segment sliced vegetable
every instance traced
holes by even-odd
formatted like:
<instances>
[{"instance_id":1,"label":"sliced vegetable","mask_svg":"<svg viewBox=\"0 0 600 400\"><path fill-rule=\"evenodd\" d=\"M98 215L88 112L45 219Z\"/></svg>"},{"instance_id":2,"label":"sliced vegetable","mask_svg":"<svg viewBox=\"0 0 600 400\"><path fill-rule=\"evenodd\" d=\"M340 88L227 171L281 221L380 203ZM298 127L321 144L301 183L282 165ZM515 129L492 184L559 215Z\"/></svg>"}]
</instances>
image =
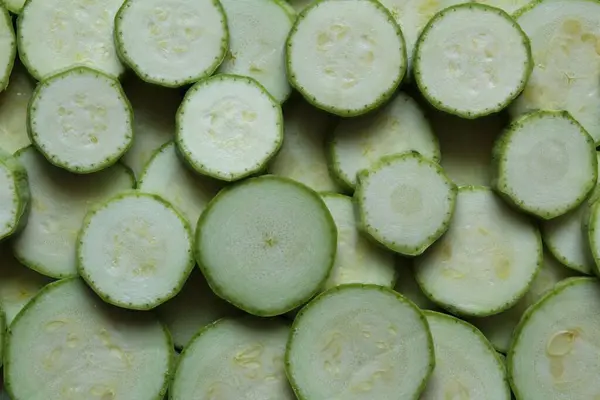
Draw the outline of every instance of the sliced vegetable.
<instances>
[{"instance_id":1,"label":"sliced vegetable","mask_svg":"<svg viewBox=\"0 0 600 400\"><path fill-rule=\"evenodd\" d=\"M30 193L27 172L19 160L0 148L0 241L8 237L13 235L25 227L27 220L27 214L29 209Z\"/></svg>"},{"instance_id":2,"label":"sliced vegetable","mask_svg":"<svg viewBox=\"0 0 600 400\"><path fill-rule=\"evenodd\" d=\"M10 77L10 81L5 91L0 94L0 147L11 154L29 145L30 141L27 131L27 111L29 102L35 86L34 82L28 75L21 64L16 62Z\"/></svg>"},{"instance_id":3,"label":"sliced vegetable","mask_svg":"<svg viewBox=\"0 0 600 400\"><path fill-rule=\"evenodd\" d=\"M9 82L9 78L14 65L17 48L15 33L13 26L12 20L8 12L4 6L4 4L0 4L0 91L5 90Z\"/></svg>"}]
</instances>

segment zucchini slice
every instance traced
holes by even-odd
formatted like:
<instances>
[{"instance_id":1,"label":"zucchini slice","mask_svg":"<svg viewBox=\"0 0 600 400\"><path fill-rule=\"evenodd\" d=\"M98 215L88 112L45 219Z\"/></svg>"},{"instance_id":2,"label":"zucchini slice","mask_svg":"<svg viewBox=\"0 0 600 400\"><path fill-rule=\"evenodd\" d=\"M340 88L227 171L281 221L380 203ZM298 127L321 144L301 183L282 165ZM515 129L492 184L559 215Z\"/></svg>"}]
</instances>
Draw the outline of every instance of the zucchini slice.
<instances>
[{"instance_id":1,"label":"zucchini slice","mask_svg":"<svg viewBox=\"0 0 600 400\"><path fill-rule=\"evenodd\" d=\"M3 91L7 87L11 73L14 64L17 51L17 46L14 28L13 27L12 19L8 12L2 3L0 3L0 91Z\"/></svg>"},{"instance_id":2,"label":"zucchini slice","mask_svg":"<svg viewBox=\"0 0 600 400\"><path fill-rule=\"evenodd\" d=\"M428 298L423 292L416 281L414 276L413 263L414 259L408 257L396 256L396 264L397 278L394 290L401 294L411 301L421 309L424 310L437 310L440 308Z\"/></svg>"},{"instance_id":3,"label":"zucchini slice","mask_svg":"<svg viewBox=\"0 0 600 400\"><path fill-rule=\"evenodd\" d=\"M30 194L27 171L23 166L18 159L1 149L0 151L0 241L21 231L25 226L27 221L29 206Z\"/></svg>"},{"instance_id":4,"label":"zucchini slice","mask_svg":"<svg viewBox=\"0 0 600 400\"><path fill-rule=\"evenodd\" d=\"M478 3L484 4L495 7L499 8L512 15L518 15L519 11L529 5L539 0L474 0Z\"/></svg>"},{"instance_id":5,"label":"zucchini slice","mask_svg":"<svg viewBox=\"0 0 600 400\"><path fill-rule=\"evenodd\" d=\"M35 88L35 84L20 63L15 63L10 77L10 81L5 91L0 93L0 147L11 154L29 145L30 141L27 130L27 112L29 102Z\"/></svg>"}]
</instances>

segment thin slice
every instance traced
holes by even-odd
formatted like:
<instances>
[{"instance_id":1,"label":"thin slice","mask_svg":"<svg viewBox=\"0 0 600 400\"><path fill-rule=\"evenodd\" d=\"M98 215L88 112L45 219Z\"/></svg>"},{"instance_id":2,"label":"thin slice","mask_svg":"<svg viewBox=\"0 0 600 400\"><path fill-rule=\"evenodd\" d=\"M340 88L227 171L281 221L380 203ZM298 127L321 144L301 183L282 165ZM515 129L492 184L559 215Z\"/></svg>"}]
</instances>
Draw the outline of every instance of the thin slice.
<instances>
[{"instance_id":1,"label":"thin slice","mask_svg":"<svg viewBox=\"0 0 600 400\"><path fill-rule=\"evenodd\" d=\"M196 231L196 258L209 284L216 294L249 313L261 316L272 316L286 313L303 304L318 292L329 276L336 254L337 235L333 218L319 195L300 183L284 178L272 176L264 176L247 180L222 190L211 202L200 218Z\"/></svg>"},{"instance_id":2,"label":"thin slice","mask_svg":"<svg viewBox=\"0 0 600 400\"><path fill-rule=\"evenodd\" d=\"M530 6L523 8L515 18L530 39L533 59L535 67L522 95L512 105L510 111L515 116L535 110L568 110L593 138L596 143L600 140L600 91L597 84L600 79L600 33L598 29L600 22L600 2L593 0L546 0L532 2Z\"/></svg>"},{"instance_id":3,"label":"thin slice","mask_svg":"<svg viewBox=\"0 0 600 400\"><path fill-rule=\"evenodd\" d=\"M183 162L178 155L175 143L170 142L160 147L148 163L138 183L138 189L144 192L156 194L168 201L179 210L186 219L190 226L195 226L202 212L208 203L216 194L220 185L211 179L199 175L185 166Z\"/></svg>"},{"instance_id":4,"label":"thin slice","mask_svg":"<svg viewBox=\"0 0 600 400\"><path fill-rule=\"evenodd\" d=\"M446 231L453 215L457 190L456 186L447 178L439 165L424 158L416 152L410 152L383 158L369 170L363 170L358 176L358 184L355 195L359 210L361 228L369 236L387 248L398 253L414 257L422 253Z\"/></svg>"},{"instance_id":5,"label":"thin slice","mask_svg":"<svg viewBox=\"0 0 600 400\"><path fill-rule=\"evenodd\" d=\"M17 48L15 33L13 26L12 19L3 4L0 4L0 91L4 90L7 87L15 59Z\"/></svg>"},{"instance_id":6,"label":"thin slice","mask_svg":"<svg viewBox=\"0 0 600 400\"><path fill-rule=\"evenodd\" d=\"M596 278L572 278L559 284L537 303L528 309L515 331L511 347L507 356L507 365L512 387L517 399L540 400L553 399L557 400L596 399L600 391L600 381L596 378L600 372L600 296L600 287Z\"/></svg>"},{"instance_id":7,"label":"thin slice","mask_svg":"<svg viewBox=\"0 0 600 400\"><path fill-rule=\"evenodd\" d=\"M296 180L308 186L317 191L330 191L335 192L340 191L339 185L334 181L328 169L325 145L325 141L330 132L334 122L330 115L317 109L301 99L295 99L286 104L283 111L284 119L284 140L280 150L270 163L268 169L270 173Z\"/></svg>"},{"instance_id":8,"label":"thin slice","mask_svg":"<svg viewBox=\"0 0 600 400\"><path fill-rule=\"evenodd\" d=\"M25 3L17 22L19 56L29 72L38 81L75 66L85 66L96 69L116 78L125 71L117 55L113 38L114 18L124 0L91 1L87 0L30 0Z\"/></svg>"},{"instance_id":9,"label":"thin slice","mask_svg":"<svg viewBox=\"0 0 600 400\"><path fill-rule=\"evenodd\" d=\"M12 154L30 144L30 140L27 131L27 114L28 104L35 87L34 83L21 64L17 62L12 71L9 84L5 91L0 94L0 147Z\"/></svg>"},{"instance_id":10,"label":"thin slice","mask_svg":"<svg viewBox=\"0 0 600 400\"><path fill-rule=\"evenodd\" d=\"M179 87L195 82L212 74L221 63L227 51L229 39L226 17L219 0L126 0L115 17L115 38L118 52L124 62L142 79L151 83L169 87Z\"/></svg>"},{"instance_id":11,"label":"thin slice","mask_svg":"<svg viewBox=\"0 0 600 400\"><path fill-rule=\"evenodd\" d=\"M415 279L413 268L413 258L397 256L396 261L397 278L394 290L401 294L416 305L423 310L436 310L440 308L428 298L422 291Z\"/></svg>"},{"instance_id":12,"label":"thin slice","mask_svg":"<svg viewBox=\"0 0 600 400\"><path fill-rule=\"evenodd\" d=\"M286 45L287 69L290 82L308 101L320 108L342 116L355 116L366 113L378 107L391 97L404 77L407 65L406 47L401 30L389 12L377 0L324 0L314 2L299 15L289 36Z\"/></svg>"},{"instance_id":13,"label":"thin slice","mask_svg":"<svg viewBox=\"0 0 600 400\"><path fill-rule=\"evenodd\" d=\"M27 215L29 208L30 193L27 172L19 160L0 148L0 241L8 237L13 235L25 227L27 220Z\"/></svg>"},{"instance_id":14,"label":"thin slice","mask_svg":"<svg viewBox=\"0 0 600 400\"><path fill-rule=\"evenodd\" d=\"M529 40L517 23L505 12L496 8L474 3L466 3L447 8L436 15L423 31L415 48L414 63L414 72L417 85L423 94L432 105L440 110L466 118L476 118L500 111L519 95L525 86L533 67Z\"/></svg>"},{"instance_id":15,"label":"thin slice","mask_svg":"<svg viewBox=\"0 0 600 400\"><path fill-rule=\"evenodd\" d=\"M77 175L68 173L47 163L42 155L32 147L28 147L17 153L17 158L27 171L31 195L31 205L26 228L11 241L12 250L19 261L28 267L44 275L56 278L63 278L77 275L75 251L76 239L84 217L90 207L134 186L135 181L130 170L119 164L97 173L89 175Z\"/></svg>"},{"instance_id":16,"label":"thin slice","mask_svg":"<svg viewBox=\"0 0 600 400\"><path fill-rule=\"evenodd\" d=\"M487 187L467 187L459 188L454 216L447 233L421 257L416 260L415 271L416 279L426 295L439 305L456 314L468 316L487 316L499 313L515 304L528 290L542 263L542 246L539 231L532 221L510 209Z\"/></svg>"},{"instance_id":17,"label":"thin slice","mask_svg":"<svg viewBox=\"0 0 600 400\"><path fill-rule=\"evenodd\" d=\"M548 291L554 288L555 285L562 280L574 275L573 271L568 269L563 266L550 255L546 253L544 256L544 261L540 270L527 293L511 308L499 314L481 319L475 319L471 321L474 325L478 327L498 351L505 353L508 351L514 330L527 308L535 303Z\"/></svg>"},{"instance_id":18,"label":"thin slice","mask_svg":"<svg viewBox=\"0 0 600 400\"><path fill-rule=\"evenodd\" d=\"M199 269L194 269L180 293L172 299L157 308L157 313L160 319L166 326L171 334L175 347L182 350L200 330L206 326L224 317L233 316L241 313L239 310L217 297L212 291L206 282Z\"/></svg>"},{"instance_id":19,"label":"thin slice","mask_svg":"<svg viewBox=\"0 0 600 400\"><path fill-rule=\"evenodd\" d=\"M137 192L132 192L119 195L96 207L87 214L78 238L77 251L78 271L91 288L106 302L120 307L138 310L152 309L173 297L179 292L187 279L194 265L192 250L192 231L185 219L165 200L155 195Z\"/></svg>"},{"instance_id":20,"label":"thin slice","mask_svg":"<svg viewBox=\"0 0 600 400\"><path fill-rule=\"evenodd\" d=\"M286 356L286 371L298 399L334 399L355 400L388 399L409 400L418 398L434 368L435 360L431 335L425 318L416 306L397 293L379 286L354 284L340 286L323 293L302 309L294 322L288 344Z\"/></svg>"},{"instance_id":21,"label":"thin slice","mask_svg":"<svg viewBox=\"0 0 600 400\"><path fill-rule=\"evenodd\" d=\"M394 255L382 249L361 235L358 229L358 220L352 198L344 195L328 193L321 195L333 218L338 232L336 259L330 275L323 288L325 290L343 284L354 283L375 284L392 288L395 283L396 277Z\"/></svg>"},{"instance_id":22,"label":"thin slice","mask_svg":"<svg viewBox=\"0 0 600 400\"><path fill-rule=\"evenodd\" d=\"M475 0L476 2L499 8L510 14L514 15L518 15L519 11L525 7L537 1L538 0Z\"/></svg>"},{"instance_id":23,"label":"thin slice","mask_svg":"<svg viewBox=\"0 0 600 400\"><path fill-rule=\"evenodd\" d=\"M295 17L289 13L286 5L282 4L284 0L220 0L226 14L230 36L229 51L219 70L221 73L241 75L253 78L259 82L278 102L283 103L291 93L291 88L286 75L284 50L286 38L292 27Z\"/></svg>"},{"instance_id":24,"label":"thin slice","mask_svg":"<svg viewBox=\"0 0 600 400\"><path fill-rule=\"evenodd\" d=\"M581 125L566 112L539 111L522 117L513 123L497 140L493 150L494 172L495 176L493 185L506 199L520 209L533 215L548 220L563 215L580 205L588 196L596 184L598 177L598 162L594 142Z\"/></svg>"},{"instance_id":25,"label":"thin slice","mask_svg":"<svg viewBox=\"0 0 600 400\"><path fill-rule=\"evenodd\" d=\"M258 82L251 78L231 75L217 75L195 84L187 93L177 113L176 143L184 159L199 173L225 181L235 181L252 175L264 169L269 160L278 152L283 140L283 119L280 105L274 100Z\"/></svg>"},{"instance_id":26,"label":"thin slice","mask_svg":"<svg viewBox=\"0 0 600 400\"><path fill-rule=\"evenodd\" d=\"M174 378L170 388L170 400L208 399L215 398L249 400L266 399L291 400L295 398L286 380L284 368L284 354L290 327L278 320L264 320L247 317L238 319L223 319L204 328L182 352Z\"/></svg>"},{"instance_id":27,"label":"thin slice","mask_svg":"<svg viewBox=\"0 0 600 400\"><path fill-rule=\"evenodd\" d=\"M29 131L32 142L51 163L74 173L89 173L96 172L113 164L128 150L132 142L132 121L133 117L131 107L118 81L102 73L88 68L80 67L53 76L45 80L38 85L31 100L28 117Z\"/></svg>"},{"instance_id":28,"label":"thin slice","mask_svg":"<svg viewBox=\"0 0 600 400\"><path fill-rule=\"evenodd\" d=\"M385 156L410 151L416 151L426 158L438 162L440 158L440 151L437 139L418 104L410 96L400 92L393 100L375 113L357 118L341 120L334 130L331 145L331 168L334 174L347 186L354 189L356 185L357 173L372 166L380 159Z\"/></svg>"},{"instance_id":29,"label":"thin slice","mask_svg":"<svg viewBox=\"0 0 600 400\"><path fill-rule=\"evenodd\" d=\"M468 399L509 400L511 396L511 391L507 380L505 367L492 346L482 333L470 324L452 316L436 312L426 311L425 315L433 337L436 362L436 367L420 399L425 400L450 399Z\"/></svg>"},{"instance_id":30,"label":"thin slice","mask_svg":"<svg viewBox=\"0 0 600 400\"><path fill-rule=\"evenodd\" d=\"M108 306L100 300L78 278L70 278L47 285L18 315L9 328L6 346L4 374L6 389L12 399L44 400L53 399L120 399L137 400L162 399L167 389L168 378L172 368L173 347L169 335L151 313L131 313Z\"/></svg>"}]
</instances>

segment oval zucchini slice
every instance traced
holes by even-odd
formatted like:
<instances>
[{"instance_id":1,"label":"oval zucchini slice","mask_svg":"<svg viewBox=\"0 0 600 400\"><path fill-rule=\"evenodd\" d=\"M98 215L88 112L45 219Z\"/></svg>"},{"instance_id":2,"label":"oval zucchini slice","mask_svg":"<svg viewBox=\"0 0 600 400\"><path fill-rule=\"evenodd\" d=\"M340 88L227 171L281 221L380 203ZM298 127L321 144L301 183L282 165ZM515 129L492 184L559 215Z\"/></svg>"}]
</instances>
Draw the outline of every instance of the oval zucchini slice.
<instances>
[{"instance_id":1,"label":"oval zucchini slice","mask_svg":"<svg viewBox=\"0 0 600 400\"><path fill-rule=\"evenodd\" d=\"M14 157L0 148L0 241L22 230L26 225L29 207L30 194L27 171L17 158Z\"/></svg>"},{"instance_id":2,"label":"oval zucchini slice","mask_svg":"<svg viewBox=\"0 0 600 400\"><path fill-rule=\"evenodd\" d=\"M2 3L0 6L0 91L4 91L9 83L9 78L14 64L17 51L17 44L11 16L10 15Z\"/></svg>"},{"instance_id":3,"label":"oval zucchini slice","mask_svg":"<svg viewBox=\"0 0 600 400\"><path fill-rule=\"evenodd\" d=\"M21 149L29 145L30 141L27 130L27 112L29 102L35 87L35 84L20 63L16 62L11 74L9 83L5 91L0 93L0 147L12 154Z\"/></svg>"}]
</instances>

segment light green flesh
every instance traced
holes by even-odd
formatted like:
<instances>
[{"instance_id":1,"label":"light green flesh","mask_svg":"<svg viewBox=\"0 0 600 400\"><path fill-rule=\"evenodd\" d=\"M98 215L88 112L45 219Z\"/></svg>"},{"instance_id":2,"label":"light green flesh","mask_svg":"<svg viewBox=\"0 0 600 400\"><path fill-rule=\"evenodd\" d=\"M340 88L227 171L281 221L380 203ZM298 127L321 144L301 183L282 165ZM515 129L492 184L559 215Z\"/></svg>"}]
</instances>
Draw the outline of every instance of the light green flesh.
<instances>
[{"instance_id":1,"label":"light green flesh","mask_svg":"<svg viewBox=\"0 0 600 400\"><path fill-rule=\"evenodd\" d=\"M433 343L424 317L418 308L397 293L374 285L343 285L325 292L303 308L295 320L289 340L286 358L287 374L298 399L342 399L346 400L379 399L417 399L434 367Z\"/></svg>"},{"instance_id":2,"label":"light green flesh","mask_svg":"<svg viewBox=\"0 0 600 400\"><path fill-rule=\"evenodd\" d=\"M18 14L20 13L26 1L27 0L3 0L3 4L11 13Z\"/></svg>"},{"instance_id":3,"label":"light green flesh","mask_svg":"<svg viewBox=\"0 0 600 400\"><path fill-rule=\"evenodd\" d=\"M399 93L393 100L375 113L352 119L341 120L334 131L331 144L332 170L335 175L349 187L354 188L356 184L356 176L359 171L371 167L380 159L385 156L408 151L417 151L424 157L437 162L440 158L440 149L436 138L423 112L415 101L405 93Z\"/></svg>"},{"instance_id":4,"label":"light green flesh","mask_svg":"<svg viewBox=\"0 0 600 400\"><path fill-rule=\"evenodd\" d=\"M29 206L30 194L27 172L19 160L0 148L0 240L7 238L17 233L26 225Z\"/></svg>"},{"instance_id":5,"label":"light green flesh","mask_svg":"<svg viewBox=\"0 0 600 400\"><path fill-rule=\"evenodd\" d=\"M8 84L15 60L17 44L11 16L9 14L2 4L0 2L0 91L4 90Z\"/></svg>"},{"instance_id":6,"label":"light green flesh","mask_svg":"<svg viewBox=\"0 0 600 400\"><path fill-rule=\"evenodd\" d=\"M510 307L518 301L528 289L542 262L542 246L539 233L536 227L531 221L508 208L488 187L461 187L457 197L455 214L445 235L438 241L421 257L416 260L415 273L417 281L427 296L441 306L457 314L468 316L487 316L499 313Z\"/></svg>"},{"instance_id":7,"label":"light green flesh","mask_svg":"<svg viewBox=\"0 0 600 400\"><path fill-rule=\"evenodd\" d=\"M538 400L554 399L559 400L588 399L597 399L600 392L600 382L596 379L600 370L600 286L595 278L572 278L559 284L541 300L527 311L516 330L507 360L510 379L517 399Z\"/></svg>"},{"instance_id":8,"label":"light green flesh","mask_svg":"<svg viewBox=\"0 0 600 400\"><path fill-rule=\"evenodd\" d=\"M281 103L287 99L291 92L286 73L284 52L286 39L294 21L294 19L280 2L284 0L220 0L227 18L230 37L228 52L219 69L221 73L241 75L256 79L275 99Z\"/></svg>"},{"instance_id":9,"label":"light green flesh","mask_svg":"<svg viewBox=\"0 0 600 400\"><path fill-rule=\"evenodd\" d=\"M29 101L35 87L34 83L28 75L22 65L16 62L10 77L10 81L5 91L0 93L0 148L12 153L30 144L30 140L27 133L27 110Z\"/></svg>"},{"instance_id":10,"label":"light green flesh","mask_svg":"<svg viewBox=\"0 0 600 400\"><path fill-rule=\"evenodd\" d=\"M217 398L247 400L273 399L282 400L291 400L295 398L286 380L284 368L284 354L290 327L278 320L262 320L249 317L236 319L226 318L206 327L193 339L180 356L179 363L170 390L170 400L200 400Z\"/></svg>"},{"instance_id":11,"label":"light green flesh","mask_svg":"<svg viewBox=\"0 0 600 400\"><path fill-rule=\"evenodd\" d=\"M401 294L411 301L421 309L424 310L437 310L440 308L428 298L422 291L415 279L413 268L413 259L398 256L396 259L396 271L397 277L394 289L397 292Z\"/></svg>"},{"instance_id":12,"label":"light green flesh","mask_svg":"<svg viewBox=\"0 0 600 400\"><path fill-rule=\"evenodd\" d=\"M317 109L301 99L295 99L284 106L284 140L280 150L269 163L268 169L270 173L296 180L319 192L329 191L334 192L340 191L339 185L333 180L328 169L325 145L325 141L334 123L333 119L326 113Z\"/></svg>"},{"instance_id":13,"label":"light green flesh","mask_svg":"<svg viewBox=\"0 0 600 400\"><path fill-rule=\"evenodd\" d=\"M200 218L196 232L196 258L212 289L221 297L247 312L261 316L271 316L285 313L305 303L319 290L329 275L335 257L337 236L334 222L324 203L316 193L297 182L273 176L265 176L251 179L222 190L211 202Z\"/></svg>"},{"instance_id":14,"label":"light green flesh","mask_svg":"<svg viewBox=\"0 0 600 400\"><path fill-rule=\"evenodd\" d=\"M358 177L358 185L355 195L359 210L361 227L364 232L388 249L404 255L413 256L421 254L445 232L453 215L456 196L456 187L444 174L442 169L435 163L424 158L415 152L383 158L369 170L363 170Z\"/></svg>"},{"instance_id":15,"label":"light green flesh","mask_svg":"<svg viewBox=\"0 0 600 400\"><path fill-rule=\"evenodd\" d=\"M160 320L166 325L171 334L175 347L180 349L185 347L199 330L223 317L233 316L241 313L237 309L219 298L214 294L206 282L200 271L196 269L191 274L179 294L156 309Z\"/></svg>"},{"instance_id":16,"label":"light green flesh","mask_svg":"<svg viewBox=\"0 0 600 400\"><path fill-rule=\"evenodd\" d=\"M100 400L109 398L135 400L162 399L171 367L173 350L169 335L151 314L131 313L107 306L90 291L80 279L72 278L48 285L30 302L16 318L10 328L6 346L4 378L6 386L12 398L34 400L63 399L87 399Z\"/></svg>"},{"instance_id":17,"label":"light green flesh","mask_svg":"<svg viewBox=\"0 0 600 400\"><path fill-rule=\"evenodd\" d=\"M27 170L31 193L31 203L27 225L24 230L11 241L13 252L20 262L44 275L57 278L77 275L76 268L75 243L84 217L90 207L134 186L135 182L131 173L127 168L119 164L92 175L74 175L48 164L42 155L31 146L18 153L18 159Z\"/></svg>"},{"instance_id":18,"label":"light green flesh","mask_svg":"<svg viewBox=\"0 0 600 400\"><path fill-rule=\"evenodd\" d=\"M298 14L311 4L314 0L287 0L288 3L295 9Z\"/></svg>"},{"instance_id":19,"label":"light green flesh","mask_svg":"<svg viewBox=\"0 0 600 400\"><path fill-rule=\"evenodd\" d=\"M208 178L200 176L187 167L179 157L174 142L169 142L160 148L146 166L138 184L138 189L146 193L153 193L167 200L181 212L191 226L195 226L202 211L218 191L220 184Z\"/></svg>"},{"instance_id":20,"label":"light green flesh","mask_svg":"<svg viewBox=\"0 0 600 400\"><path fill-rule=\"evenodd\" d=\"M334 220L338 232L336 258L332 271L323 288L325 290L343 284L356 283L375 284L392 288L396 279L394 254L385 251L362 236L358 229L358 223L352 198L343 195L333 194L324 194L322 197Z\"/></svg>"},{"instance_id":21,"label":"light green flesh","mask_svg":"<svg viewBox=\"0 0 600 400\"><path fill-rule=\"evenodd\" d=\"M511 308L499 314L481 319L474 319L469 321L479 328L497 350L503 353L508 351L513 332L525 311L542 297L546 292L550 290L560 281L574 275L573 271L566 268L559 263L550 255L546 253L544 256L544 262L526 294Z\"/></svg>"},{"instance_id":22,"label":"light green flesh","mask_svg":"<svg viewBox=\"0 0 600 400\"><path fill-rule=\"evenodd\" d=\"M425 400L452 399L470 399L509 400L511 395L510 387L506 379L506 371L504 365L487 339L473 326L449 315L433 312L425 313L433 338L435 351L436 367L420 399Z\"/></svg>"},{"instance_id":23,"label":"light green flesh","mask_svg":"<svg viewBox=\"0 0 600 400\"><path fill-rule=\"evenodd\" d=\"M510 14L514 15L521 9L522 9L530 4L533 4L537 0L474 0L478 3L487 5L499 8Z\"/></svg>"},{"instance_id":24,"label":"light green flesh","mask_svg":"<svg viewBox=\"0 0 600 400\"><path fill-rule=\"evenodd\" d=\"M138 192L132 192L119 195L105 203L97 206L86 215L77 243L77 253L78 271L85 280L106 302L125 308L145 310L154 308L177 294L188 277L194 264L192 252L192 232L189 225L170 203L157 196Z\"/></svg>"},{"instance_id":25,"label":"light green flesh","mask_svg":"<svg viewBox=\"0 0 600 400\"><path fill-rule=\"evenodd\" d=\"M595 186L598 178L598 167L597 156L593 140L567 112L552 112L542 111L529 114L515 121L498 139L494 147L494 172L496 176L493 183L496 189L518 208L543 219L551 219L562 215L575 208L583 202Z\"/></svg>"}]
</instances>

